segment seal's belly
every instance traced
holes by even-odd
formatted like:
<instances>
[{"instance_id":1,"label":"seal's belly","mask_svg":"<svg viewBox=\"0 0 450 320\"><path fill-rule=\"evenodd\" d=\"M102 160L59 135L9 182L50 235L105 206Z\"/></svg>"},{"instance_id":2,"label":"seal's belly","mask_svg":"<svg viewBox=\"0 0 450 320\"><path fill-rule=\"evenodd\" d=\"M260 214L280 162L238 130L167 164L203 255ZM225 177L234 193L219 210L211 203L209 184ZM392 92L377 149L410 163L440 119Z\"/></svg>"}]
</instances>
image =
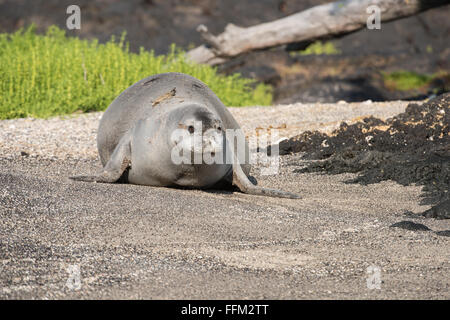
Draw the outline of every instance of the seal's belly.
<instances>
[{"instance_id":1,"label":"seal's belly","mask_svg":"<svg viewBox=\"0 0 450 320\"><path fill-rule=\"evenodd\" d=\"M199 165L185 165L181 164L171 166L170 170L167 168L153 168L149 167L145 168L140 168L132 167L129 171L128 178L128 182L134 184L153 186L164 186L168 187L173 186L177 186L203 188L211 186L222 180L224 178L232 171L232 165L228 164L215 164L209 165L205 164Z\"/></svg>"}]
</instances>

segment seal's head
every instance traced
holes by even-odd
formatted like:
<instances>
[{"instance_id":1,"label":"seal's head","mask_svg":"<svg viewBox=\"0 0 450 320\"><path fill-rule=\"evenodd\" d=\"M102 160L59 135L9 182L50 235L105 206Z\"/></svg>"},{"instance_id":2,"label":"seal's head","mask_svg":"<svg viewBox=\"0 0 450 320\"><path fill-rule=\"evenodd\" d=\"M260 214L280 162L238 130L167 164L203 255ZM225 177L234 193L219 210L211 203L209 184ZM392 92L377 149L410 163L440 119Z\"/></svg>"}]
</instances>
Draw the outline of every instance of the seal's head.
<instances>
[{"instance_id":1,"label":"seal's head","mask_svg":"<svg viewBox=\"0 0 450 320\"><path fill-rule=\"evenodd\" d=\"M180 153L182 157L190 158L192 164L203 164L201 163L211 164L210 157L222 152L224 132L221 119L215 114L206 108L198 105L190 105L170 113L169 117L176 117L170 121L172 129L169 144ZM179 162L175 158L174 162Z\"/></svg>"},{"instance_id":2,"label":"seal's head","mask_svg":"<svg viewBox=\"0 0 450 320\"><path fill-rule=\"evenodd\" d=\"M208 187L219 181L232 169L232 165L224 159L225 129L221 118L204 106L197 104L184 104L158 117L153 117L150 124L145 122L138 125L134 140L131 145L133 149L138 147L140 156L136 157L133 151L132 168L129 174L133 174L133 167L145 167L145 170L140 169L139 174L143 176L151 176L153 180L157 173L159 184L184 186L189 187ZM141 179L147 183L150 182L145 178ZM156 167L159 172L154 172Z\"/></svg>"}]
</instances>

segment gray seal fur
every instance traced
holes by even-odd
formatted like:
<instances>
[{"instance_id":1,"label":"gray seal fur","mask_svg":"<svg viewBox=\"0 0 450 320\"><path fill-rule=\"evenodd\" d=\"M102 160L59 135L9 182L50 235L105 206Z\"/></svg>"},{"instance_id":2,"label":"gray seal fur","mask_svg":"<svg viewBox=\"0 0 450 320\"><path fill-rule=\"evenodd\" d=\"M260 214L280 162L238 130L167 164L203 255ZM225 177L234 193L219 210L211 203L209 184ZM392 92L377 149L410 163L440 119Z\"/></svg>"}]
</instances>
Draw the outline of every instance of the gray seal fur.
<instances>
[{"instance_id":1,"label":"gray seal fur","mask_svg":"<svg viewBox=\"0 0 450 320\"><path fill-rule=\"evenodd\" d=\"M103 169L97 176L78 176L69 178L79 181L113 183L123 179L130 183L154 186L178 186L198 188L208 188L223 182L235 184L243 193L290 198L300 198L295 194L273 189L263 188L255 185L247 178L250 171L248 144L245 138L245 154L239 154L236 147L230 148L231 152L225 153L223 146L229 143L224 134L225 130L232 129L241 132L239 124L215 94L201 81L188 75L180 73L166 73L150 76L136 83L121 93L109 106L100 120L97 138L98 150ZM221 163L175 164L171 157L174 147L190 152L189 157L194 157L195 150L184 144L196 134L200 134L197 125L201 121L201 134L202 154L206 153L232 160ZM185 139L173 134L176 129Z\"/></svg>"}]
</instances>

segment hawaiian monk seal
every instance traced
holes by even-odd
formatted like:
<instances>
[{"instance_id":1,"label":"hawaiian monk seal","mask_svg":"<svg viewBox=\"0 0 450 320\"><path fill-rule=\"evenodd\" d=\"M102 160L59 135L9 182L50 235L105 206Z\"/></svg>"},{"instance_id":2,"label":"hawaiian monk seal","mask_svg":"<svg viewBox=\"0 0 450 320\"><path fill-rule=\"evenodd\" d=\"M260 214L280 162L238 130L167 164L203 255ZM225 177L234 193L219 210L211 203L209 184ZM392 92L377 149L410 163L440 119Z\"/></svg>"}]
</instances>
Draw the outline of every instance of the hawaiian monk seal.
<instances>
[{"instance_id":1,"label":"hawaiian monk seal","mask_svg":"<svg viewBox=\"0 0 450 320\"><path fill-rule=\"evenodd\" d=\"M70 179L82 181L111 183L124 179L129 183L153 186L178 186L198 188L208 188L225 181L238 187L243 193L290 198L299 198L297 194L255 186L247 177L250 170L248 144L237 122L216 95L202 82L188 75L180 73L166 73L150 76L136 83L121 93L109 106L100 120L97 138L97 147L104 170L96 176L77 176ZM236 132L237 143L227 135L230 130Z\"/></svg>"}]
</instances>

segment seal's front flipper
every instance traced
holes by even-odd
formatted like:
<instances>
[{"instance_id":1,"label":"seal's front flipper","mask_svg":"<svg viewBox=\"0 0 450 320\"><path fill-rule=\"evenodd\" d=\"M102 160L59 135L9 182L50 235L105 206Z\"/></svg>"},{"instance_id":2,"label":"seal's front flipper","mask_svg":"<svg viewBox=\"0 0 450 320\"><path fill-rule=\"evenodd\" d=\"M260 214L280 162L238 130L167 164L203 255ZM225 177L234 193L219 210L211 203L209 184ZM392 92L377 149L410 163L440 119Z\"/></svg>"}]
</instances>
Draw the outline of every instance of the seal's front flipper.
<instances>
[{"instance_id":1,"label":"seal's front flipper","mask_svg":"<svg viewBox=\"0 0 450 320\"><path fill-rule=\"evenodd\" d=\"M101 173L96 176L74 176L69 178L76 181L92 182L107 183L112 183L117 182L125 171L131 164L131 160L130 135L126 134L120 141Z\"/></svg>"},{"instance_id":2,"label":"seal's front flipper","mask_svg":"<svg viewBox=\"0 0 450 320\"><path fill-rule=\"evenodd\" d=\"M236 153L233 152L233 178L232 183L240 189L243 193L266 196L284 198L299 199L300 197L299 195L292 193L274 189L260 187L255 185L249 180L247 176L243 171L239 163L237 158Z\"/></svg>"},{"instance_id":3,"label":"seal's front flipper","mask_svg":"<svg viewBox=\"0 0 450 320\"><path fill-rule=\"evenodd\" d=\"M233 165L233 184L237 186L243 193L249 194L266 196L284 198L299 199L300 197L299 195L292 193L274 189L260 187L253 184L250 181L243 171L240 165Z\"/></svg>"}]
</instances>

